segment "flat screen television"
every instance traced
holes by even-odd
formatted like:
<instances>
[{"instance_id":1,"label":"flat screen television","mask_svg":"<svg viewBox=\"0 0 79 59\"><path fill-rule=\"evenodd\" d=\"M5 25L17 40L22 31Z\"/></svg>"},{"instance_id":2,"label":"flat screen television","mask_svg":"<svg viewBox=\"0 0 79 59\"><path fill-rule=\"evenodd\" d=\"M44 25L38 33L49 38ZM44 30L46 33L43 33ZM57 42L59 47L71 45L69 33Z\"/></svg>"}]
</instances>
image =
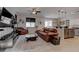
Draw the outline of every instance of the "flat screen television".
<instances>
[{"instance_id":1,"label":"flat screen television","mask_svg":"<svg viewBox=\"0 0 79 59\"><path fill-rule=\"evenodd\" d=\"M13 19L12 20L13 15L5 8L3 6L1 13L1 22L8 24L12 24L11 23Z\"/></svg>"}]
</instances>

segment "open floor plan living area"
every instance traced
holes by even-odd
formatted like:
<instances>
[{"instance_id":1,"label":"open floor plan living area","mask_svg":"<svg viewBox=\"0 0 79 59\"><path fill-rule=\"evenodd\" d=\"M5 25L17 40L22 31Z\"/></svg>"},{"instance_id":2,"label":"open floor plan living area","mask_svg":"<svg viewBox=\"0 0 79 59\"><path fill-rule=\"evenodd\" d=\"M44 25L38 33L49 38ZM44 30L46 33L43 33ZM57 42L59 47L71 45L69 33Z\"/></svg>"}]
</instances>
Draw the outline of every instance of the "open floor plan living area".
<instances>
[{"instance_id":1,"label":"open floor plan living area","mask_svg":"<svg viewBox=\"0 0 79 59\"><path fill-rule=\"evenodd\" d=\"M0 7L0 52L79 52L79 45L78 47L79 43L79 7Z\"/></svg>"}]
</instances>

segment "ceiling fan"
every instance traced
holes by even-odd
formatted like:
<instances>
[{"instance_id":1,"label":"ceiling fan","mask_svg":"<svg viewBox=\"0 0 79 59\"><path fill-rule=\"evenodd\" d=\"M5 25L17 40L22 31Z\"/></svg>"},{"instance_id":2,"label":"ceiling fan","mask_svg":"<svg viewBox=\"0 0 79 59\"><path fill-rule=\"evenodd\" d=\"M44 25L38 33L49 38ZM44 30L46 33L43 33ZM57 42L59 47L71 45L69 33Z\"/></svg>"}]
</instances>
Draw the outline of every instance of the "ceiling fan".
<instances>
[{"instance_id":1,"label":"ceiling fan","mask_svg":"<svg viewBox=\"0 0 79 59\"><path fill-rule=\"evenodd\" d=\"M36 15L42 12L40 10L39 8L33 8L32 10L32 14Z\"/></svg>"}]
</instances>

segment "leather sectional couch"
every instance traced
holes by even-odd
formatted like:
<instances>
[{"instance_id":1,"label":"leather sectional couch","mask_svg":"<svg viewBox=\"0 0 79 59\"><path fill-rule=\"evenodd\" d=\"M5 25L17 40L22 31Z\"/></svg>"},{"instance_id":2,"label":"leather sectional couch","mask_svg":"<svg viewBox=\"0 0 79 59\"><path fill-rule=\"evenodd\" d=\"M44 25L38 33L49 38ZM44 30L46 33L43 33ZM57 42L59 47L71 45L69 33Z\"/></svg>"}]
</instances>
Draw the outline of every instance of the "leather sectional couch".
<instances>
[{"instance_id":1,"label":"leather sectional couch","mask_svg":"<svg viewBox=\"0 0 79 59\"><path fill-rule=\"evenodd\" d=\"M23 35L28 34L28 29L25 29L21 27L17 27L16 32L17 33L19 34L17 35Z\"/></svg>"},{"instance_id":2,"label":"leather sectional couch","mask_svg":"<svg viewBox=\"0 0 79 59\"><path fill-rule=\"evenodd\" d=\"M61 44L60 43L60 38L58 37L58 33L56 29L44 28L40 30L37 30L36 32L38 35L40 37L47 42L50 42L54 44L55 45Z\"/></svg>"}]
</instances>

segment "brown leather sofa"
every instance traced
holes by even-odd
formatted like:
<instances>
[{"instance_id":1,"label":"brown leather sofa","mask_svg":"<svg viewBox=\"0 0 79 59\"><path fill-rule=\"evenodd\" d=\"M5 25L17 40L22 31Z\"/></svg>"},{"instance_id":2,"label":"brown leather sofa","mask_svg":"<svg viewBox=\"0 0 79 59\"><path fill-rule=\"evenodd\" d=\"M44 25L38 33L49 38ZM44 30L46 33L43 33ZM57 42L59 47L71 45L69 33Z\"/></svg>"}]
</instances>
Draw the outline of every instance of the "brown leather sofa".
<instances>
[{"instance_id":1,"label":"brown leather sofa","mask_svg":"<svg viewBox=\"0 0 79 59\"><path fill-rule=\"evenodd\" d=\"M49 37L47 33L46 33L42 31L38 30L36 32L38 35L39 36L44 40L47 42L49 41Z\"/></svg>"},{"instance_id":2,"label":"brown leather sofa","mask_svg":"<svg viewBox=\"0 0 79 59\"><path fill-rule=\"evenodd\" d=\"M16 30L16 31L19 35L23 35L28 34L28 29L25 29L21 27L18 27Z\"/></svg>"},{"instance_id":3,"label":"brown leather sofa","mask_svg":"<svg viewBox=\"0 0 79 59\"><path fill-rule=\"evenodd\" d=\"M58 36L58 33L56 29L52 29L44 28L41 30L37 30L36 32L38 35L40 37L47 42L50 42L54 44L59 44L60 41ZM59 41L59 42L56 42L58 39Z\"/></svg>"}]
</instances>

